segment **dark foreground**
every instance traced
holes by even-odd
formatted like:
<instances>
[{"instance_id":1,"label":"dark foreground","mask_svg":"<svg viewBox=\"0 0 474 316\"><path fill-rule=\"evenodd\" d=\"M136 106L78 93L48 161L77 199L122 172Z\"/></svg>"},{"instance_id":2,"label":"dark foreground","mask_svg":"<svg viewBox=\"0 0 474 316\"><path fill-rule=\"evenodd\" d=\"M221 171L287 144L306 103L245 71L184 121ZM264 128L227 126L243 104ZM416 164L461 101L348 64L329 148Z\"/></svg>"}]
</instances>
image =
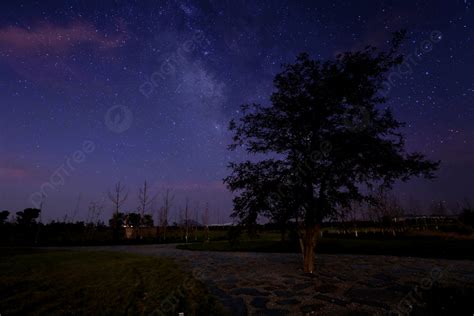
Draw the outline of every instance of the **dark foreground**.
<instances>
[{"instance_id":1,"label":"dark foreground","mask_svg":"<svg viewBox=\"0 0 474 316\"><path fill-rule=\"evenodd\" d=\"M11 315L176 315L180 312L185 312L185 315L223 315L223 309L207 292L204 285L185 272L170 258L156 258L124 253L106 252L51 251L24 249L9 249L1 248L0 253L0 316Z\"/></svg>"},{"instance_id":2,"label":"dark foreground","mask_svg":"<svg viewBox=\"0 0 474 316\"><path fill-rule=\"evenodd\" d=\"M373 315L401 314L424 315L473 315L474 305L471 301L474 296L474 262L467 260L452 260L386 256L325 254L317 256L317 267L314 275L304 274L301 270L301 255L286 253L208 252L179 250L173 245L148 245L144 246L87 247L81 249L108 250L137 253L165 258L175 258L180 265L206 284L212 294L216 297L235 315Z\"/></svg>"},{"instance_id":3,"label":"dark foreground","mask_svg":"<svg viewBox=\"0 0 474 316\"><path fill-rule=\"evenodd\" d=\"M382 240L372 239L338 238L325 238L317 241L316 252L322 254L345 254L378 255L386 255L410 257L419 257L443 259L465 259L474 260L474 239L459 240L439 239L388 239ZM294 253L300 253L299 243L293 242L283 242L275 240L252 240L246 239L232 245L229 241L225 240L206 242L208 243L199 242L179 245L178 248L187 250L208 251L229 251L252 252L270 252L277 253L281 252Z\"/></svg>"}]
</instances>

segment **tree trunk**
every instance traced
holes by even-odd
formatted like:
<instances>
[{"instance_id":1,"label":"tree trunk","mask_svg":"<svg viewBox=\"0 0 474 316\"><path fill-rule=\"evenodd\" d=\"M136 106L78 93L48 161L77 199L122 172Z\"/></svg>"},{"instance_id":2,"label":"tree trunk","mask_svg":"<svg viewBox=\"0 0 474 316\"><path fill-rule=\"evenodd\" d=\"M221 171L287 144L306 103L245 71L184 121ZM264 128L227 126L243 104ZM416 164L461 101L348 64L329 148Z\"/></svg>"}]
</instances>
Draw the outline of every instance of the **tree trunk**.
<instances>
[{"instance_id":1,"label":"tree trunk","mask_svg":"<svg viewBox=\"0 0 474 316\"><path fill-rule=\"evenodd\" d=\"M304 234L300 243L302 247L303 259L303 268L304 272L309 273L313 273L314 269L315 253L316 237L319 230L319 226L317 225L315 226L305 227Z\"/></svg>"}]
</instances>

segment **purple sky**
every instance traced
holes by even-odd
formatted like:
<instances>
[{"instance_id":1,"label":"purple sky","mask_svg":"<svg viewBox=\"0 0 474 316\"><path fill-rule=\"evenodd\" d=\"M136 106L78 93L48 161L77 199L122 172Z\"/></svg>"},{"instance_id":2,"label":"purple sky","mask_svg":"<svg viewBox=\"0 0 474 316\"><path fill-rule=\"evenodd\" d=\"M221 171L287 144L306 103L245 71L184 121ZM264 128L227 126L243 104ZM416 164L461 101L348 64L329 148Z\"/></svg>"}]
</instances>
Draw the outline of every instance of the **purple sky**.
<instances>
[{"instance_id":1,"label":"purple sky","mask_svg":"<svg viewBox=\"0 0 474 316\"><path fill-rule=\"evenodd\" d=\"M409 37L402 50L413 62L395 76L388 92L391 105L400 119L407 122L406 132L408 149L426 153L430 158L443 160L438 179L431 182L415 180L396 188L402 200L415 199L427 204L434 200L446 200L451 204L469 197L474 203L474 73L473 14L472 1L219 1L202 1L112 2L108 4L79 1L65 3L17 2L0 4L0 148L0 208L15 212L31 206L36 192L47 191L43 220L71 218L80 195L76 219L86 219L89 202L104 200L104 219L113 212L104 194L119 179L131 190L125 211L136 210L138 186L146 179L158 195L159 205L165 188L174 189L175 198L171 221L187 195L193 207L210 205L212 221L226 222L232 209L231 196L222 183L228 162L242 158L239 154L228 152L229 135L226 129L229 120L237 115L240 104L250 102L268 103L273 78L282 63L291 62L299 52L306 51L314 58L332 58L339 52L363 47L367 44L384 46L393 31L406 27Z\"/></svg>"}]
</instances>

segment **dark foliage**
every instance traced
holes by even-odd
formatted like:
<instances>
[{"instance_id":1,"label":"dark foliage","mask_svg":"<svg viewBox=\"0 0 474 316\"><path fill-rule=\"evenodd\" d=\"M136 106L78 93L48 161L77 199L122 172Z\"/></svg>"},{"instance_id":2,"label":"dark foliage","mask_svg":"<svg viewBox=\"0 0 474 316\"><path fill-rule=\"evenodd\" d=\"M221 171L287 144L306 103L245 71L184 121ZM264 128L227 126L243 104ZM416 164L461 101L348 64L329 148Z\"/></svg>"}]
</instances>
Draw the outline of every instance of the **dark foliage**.
<instances>
[{"instance_id":1,"label":"dark foliage","mask_svg":"<svg viewBox=\"0 0 474 316\"><path fill-rule=\"evenodd\" d=\"M33 208L28 208L24 210L16 213L17 217L17 221L18 225L26 226L30 226L36 224L36 220L39 216L41 212L39 209Z\"/></svg>"},{"instance_id":2,"label":"dark foliage","mask_svg":"<svg viewBox=\"0 0 474 316\"><path fill-rule=\"evenodd\" d=\"M109 226L115 229L122 227L124 226L126 216L124 213L118 212L114 212L111 219L109 221Z\"/></svg>"},{"instance_id":3,"label":"dark foliage","mask_svg":"<svg viewBox=\"0 0 474 316\"><path fill-rule=\"evenodd\" d=\"M128 213L125 218L125 222L127 226L135 227L139 227L142 221L139 213Z\"/></svg>"},{"instance_id":4,"label":"dark foliage","mask_svg":"<svg viewBox=\"0 0 474 316\"><path fill-rule=\"evenodd\" d=\"M0 225L5 223L7 220L10 214L10 212L6 210L4 210L0 212Z\"/></svg>"}]
</instances>

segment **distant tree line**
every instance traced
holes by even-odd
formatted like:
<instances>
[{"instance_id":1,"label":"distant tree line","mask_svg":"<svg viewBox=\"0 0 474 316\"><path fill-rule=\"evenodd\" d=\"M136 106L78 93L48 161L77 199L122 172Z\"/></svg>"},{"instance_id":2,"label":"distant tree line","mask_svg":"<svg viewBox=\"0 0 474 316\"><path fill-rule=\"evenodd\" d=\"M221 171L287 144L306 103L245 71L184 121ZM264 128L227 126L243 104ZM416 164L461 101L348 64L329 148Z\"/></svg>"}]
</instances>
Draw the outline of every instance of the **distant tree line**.
<instances>
[{"instance_id":1,"label":"distant tree line","mask_svg":"<svg viewBox=\"0 0 474 316\"><path fill-rule=\"evenodd\" d=\"M16 243L38 244L59 243L87 243L91 242L114 243L120 243L124 242L125 229L133 229L137 231L137 239L143 239L140 233L142 229L156 228L156 237L154 241L164 242L173 241L189 241L198 239L198 228L204 233L204 240L209 240L209 226L210 214L209 203L201 210L197 202L193 208L189 198L184 199L184 207L175 206L175 198L171 189L164 190L161 196L152 190L146 181L137 189L137 207L132 211L126 211L125 204L129 198L129 191L122 182L118 182L108 191L106 196L113 211L107 222L103 222L104 211L108 206L105 199L90 202L87 208L85 221L74 221L79 209L80 195L72 217L64 215L62 219L45 223L41 221L41 210L37 208L28 208L23 211L16 212L16 217L12 217L12 212L5 210L0 212L0 239L1 244ZM171 220L173 208L175 211L173 220Z\"/></svg>"},{"instance_id":2,"label":"distant tree line","mask_svg":"<svg viewBox=\"0 0 474 316\"><path fill-rule=\"evenodd\" d=\"M210 241L209 210L208 203L203 209L200 218L197 206L191 211L189 200L185 201L184 207L179 210L178 218L174 221L169 221L165 214L171 207L172 195L168 189L163 198L164 203L158 216L157 227L151 214L142 215L138 212L114 212L107 224L97 219L97 215L102 211L103 207L96 202L90 203L88 219L84 221L69 221L66 216L63 220L46 223L40 222L41 210L34 208L28 208L14 213L8 210L0 211L0 244L8 244L75 244L114 243L131 242L124 239L124 231L125 227L134 228L148 228L155 227L157 231L156 238L147 242L177 242ZM459 204L456 211L451 210L442 202L433 202L428 209L423 212L417 203L409 203L408 208L402 206L395 196L386 192L378 192L373 204L367 204L353 203L350 208L339 209L329 221L323 223L323 227L335 227L341 232L348 234L357 234L367 228L379 227L384 231L391 233L401 232L418 227L422 229L432 229L436 226L436 230L466 233L471 233L474 225L474 207L466 200ZM262 231L277 230L282 233L282 240L286 240L288 233L290 238L295 238L297 229L296 222L283 224L276 219L271 219L267 224L255 226ZM241 236L239 229L226 227L212 227L212 230L224 230L228 232L218 238L230 239L234 244ZM453 223L449 225L442 220L444 216ZM423 218L423 214L431 215L433 220ZM418 205L415 214L413 205ZM137 242L143 241L137 236Z\"/></svg>"}]
</instances>

